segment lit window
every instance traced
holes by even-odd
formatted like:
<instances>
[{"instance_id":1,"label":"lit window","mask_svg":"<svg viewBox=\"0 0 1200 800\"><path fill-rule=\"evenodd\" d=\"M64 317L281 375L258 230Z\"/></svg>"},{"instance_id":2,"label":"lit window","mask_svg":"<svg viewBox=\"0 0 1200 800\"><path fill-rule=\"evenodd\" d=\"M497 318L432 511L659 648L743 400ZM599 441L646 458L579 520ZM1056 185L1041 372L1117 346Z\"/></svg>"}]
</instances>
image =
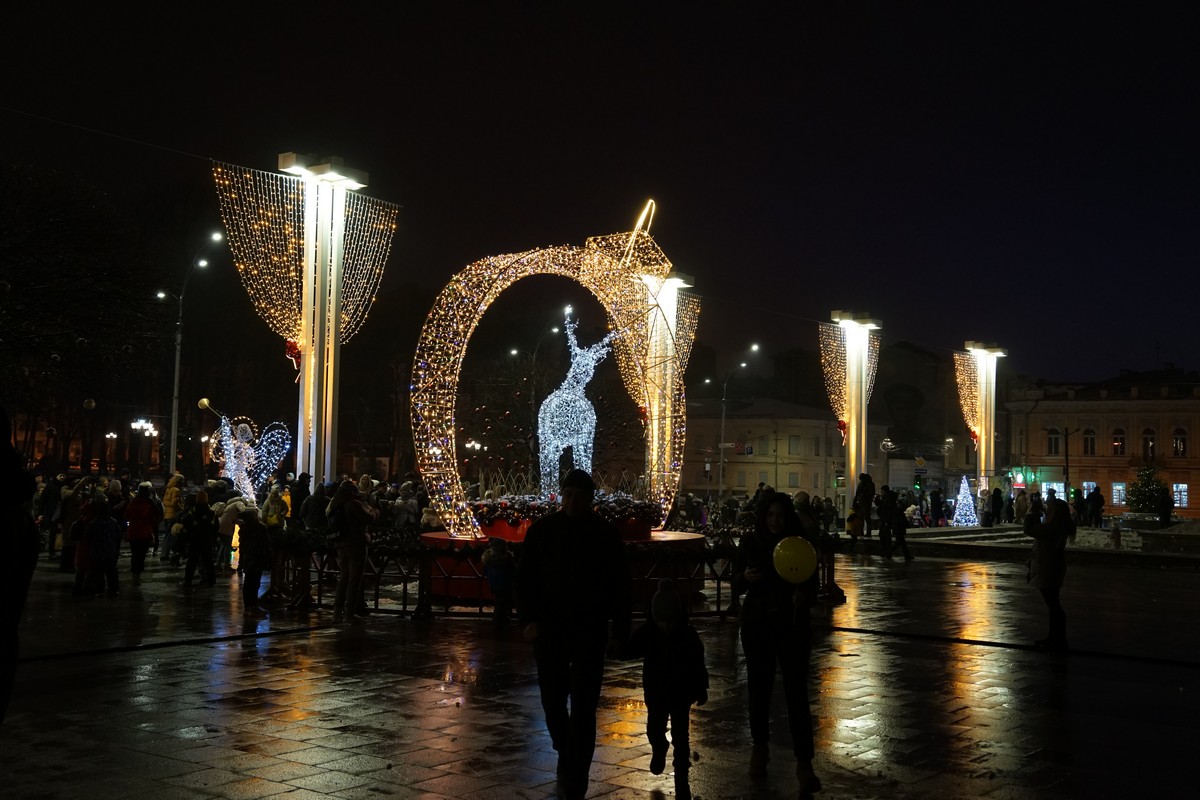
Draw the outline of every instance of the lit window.
<instances>
[{"instance_id":1,"label":"lit window","mask_svg":"<svg viewBox=\"0 0 1200 800\"><path fill-rule=\"evenodd\" d=\"M1126 455L1126 438L1124 429L1120 428L1113 429L1112 455L1117 456L1122 456Z\"/></svg>"},{"instance_id":2,"label":"lit window","mask_svg":"<svg viewBox=\"0 0 1200 800\"><path fill-rule=\"evenodd\" d=\"M1082 443L1083 455L1088 456L1092 456L1096 455L1096 433L1094 429L1088 428L1083 431L1082 436Z\"/></svg>"},{"instance_id":3,"label":"lit window","mask_svg":"<svg viewBox=\"0 0 1200 800\"><path fill-rule=\"evenodd\" d=\"M1188 484L1184 483L1174 483L1172 488L1175 506L1179 508L1184 508L1188 507Z\"/></svg>"},{"instance_id":4,"label":"lit window","mask_svg":"<svg viewBox=\"0 0 1200 800\"><path fill-rule=\"evenodd\" d=\"M1061 447L1061 435L1057 429L1049 429L1047 432L1046 447L1046 455L1059 455Z\"/></svg>"},{"instance_id":5,"label":"lit window","mask_svg":"<svg viewBox=\"0 0 1200 800\"><path fill-rule=\"evenodd\" d=\"M1155 456L1155 441L1156 433L1154 429L1150 428L1144 428L1142 436L1142 456L1144 460L1152 460Z\"/></svg>"},{"instance_id":6,"label":"lit window","mask_svg":"<svg viewBox=\"0 0 1200 800\"><path fill-rule=\"evenodd\" d=\"M1185 429L1180 428L1176 428L1173 433L1172 438L1172 456L1178 458L1182 458L1187 456L1187 433Z\"/></svg>"},{"instance_id":7,"label":"lit window","mask_svg":"<svg viewBox=\"0 0 1200 800\"><path fill-rule=\"evenodd\" d=\"M1112 490L1112 505L1118 506L1122 506L1126 505L1126 484L1123 482L1114 482Z\"/></svg>"},{"instance_id":8,"label":"lit window","mask_svg":"<svg viewBox=\"0 0 1200 800\"><path fill-rule=\"evenodd\" d=\"M1097 489L1097 485L1095 482L1085 481L1083 484L1083 492L1085 498Z\"/></svg>"}]
</instances>

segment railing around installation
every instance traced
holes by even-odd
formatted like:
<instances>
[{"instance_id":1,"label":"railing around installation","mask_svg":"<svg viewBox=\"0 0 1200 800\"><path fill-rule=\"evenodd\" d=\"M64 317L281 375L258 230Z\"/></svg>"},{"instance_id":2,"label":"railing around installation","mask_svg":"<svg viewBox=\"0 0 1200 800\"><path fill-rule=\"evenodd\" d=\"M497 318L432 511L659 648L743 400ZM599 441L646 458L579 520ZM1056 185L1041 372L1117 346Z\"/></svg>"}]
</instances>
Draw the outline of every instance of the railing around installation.
<instances>
[{"instance_id":1,"label":"railing around installation","mask_svg":"<svg viewBox=\"0 0 1200 800\"><path fill-rule=\"evenodd\" d=\"M362 585L367 608L374 612L426 618L434 614L465 616L490 614L493 602L488 580L479 563L484 547L445 548L422 546L401 551L369 552ZM703 550L671 551L636 542L627 543L635 610L646 610L661 578L671 578L691 615L725 617L740 611L732 585L733 558L736 552L737 534L728 531L707 536ZM316 606L331 607L339 574L336 551L313 552L304 567L294 564L288 582L309 592L302 571L307 568L307 585L311 585ZM822 559L817 570L819 599L826 604L836 604L844 600L833 578L832 559ZM520 543L512 544L515 556L520 557Z\"/></svg>"}]
</instances>

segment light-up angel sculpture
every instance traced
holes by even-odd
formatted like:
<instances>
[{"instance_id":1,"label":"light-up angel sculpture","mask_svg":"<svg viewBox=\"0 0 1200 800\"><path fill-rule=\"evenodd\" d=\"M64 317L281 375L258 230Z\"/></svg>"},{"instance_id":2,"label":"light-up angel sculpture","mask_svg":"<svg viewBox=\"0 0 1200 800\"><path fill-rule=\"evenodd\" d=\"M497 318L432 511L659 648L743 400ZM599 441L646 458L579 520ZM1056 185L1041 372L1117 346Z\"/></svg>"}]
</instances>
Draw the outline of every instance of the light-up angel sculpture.
<instances>
[{"instance_id":1,"label":"light-up angel sculpture","mask_svg":"<svg viewBox=\"0 0 1200 800\"><path fill-rule=\"evenodd\" d=\"M262 486L289 451L292 443L290 432L282 423L274 422L259 434L253 420L241 416L233 421L222 415L212 451L212 458L224 462L225 473L233 483L235 489L248 499L254 499L257 488Z\"/></svg>"},{"instance_id":2,"label":"light-up angel sculpture","mask_svg":"<svg viewBox=\"0 0 1200 800\"><path fill-rule=\"evenodd\" d=\"M596 413L584 390L594 373L597 364L607 356L617 332L610 332L600 341L586 348L579 347L576 335L577 322L573 321L568 307L565 325L571 361L568 373L562 384L545 399L539 408L538 419L540 486L541 497L548 497L558 485L560 457L567 447L571 447L574 467L591 473L593 446L596 428Z\"/></svg>"}]
</instances>

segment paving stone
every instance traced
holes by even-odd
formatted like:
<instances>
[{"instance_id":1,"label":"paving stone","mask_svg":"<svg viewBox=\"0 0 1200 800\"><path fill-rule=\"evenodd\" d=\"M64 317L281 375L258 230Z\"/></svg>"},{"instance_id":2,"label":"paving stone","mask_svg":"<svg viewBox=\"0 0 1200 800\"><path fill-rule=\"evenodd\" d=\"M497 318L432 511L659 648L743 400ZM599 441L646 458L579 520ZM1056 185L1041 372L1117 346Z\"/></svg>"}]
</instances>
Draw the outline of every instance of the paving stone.
<instances>
[{"instance_id":1,"label":"paving stone","mask_svg":"<svg viewBox=\"0 0 1200 800\"><path fill-rule=\"evenodd\" d=\"M439 617L426 624L377 613L355 629L330 627L326 610L302 616L271 615L242 639L234 579L217 591L183 597L152 567L136 598L94 603L69 597L70 577L40 567L27 606L17 690L0 734L0 785L5 798L192 800L196 798L463 798L483 800L554 797L556 756L545 733L530 652L515 629L497 637L487 618ZM1196 573L1089 564L1070 567L1064 598L1074 651L1065 655L1042 654L1028 644L1044 632L1045 612L1019 564L926 558L905 565L869 557L840 557L836 568L849 603L815 613L811 690L818 769L830 798L1190 797L1200 695L1200 637L1195 636ZM760 787L745 778L749 744L745 706L745 665L734 620L696 618L713 680L708 704L692 710L692 790L702 799L794 797L796 790L781 687L775 689L769 781ZM589 798L672 797L676 788L670 775L651 776L638 662L608 664Z\"/></svg>"}]
</instances>

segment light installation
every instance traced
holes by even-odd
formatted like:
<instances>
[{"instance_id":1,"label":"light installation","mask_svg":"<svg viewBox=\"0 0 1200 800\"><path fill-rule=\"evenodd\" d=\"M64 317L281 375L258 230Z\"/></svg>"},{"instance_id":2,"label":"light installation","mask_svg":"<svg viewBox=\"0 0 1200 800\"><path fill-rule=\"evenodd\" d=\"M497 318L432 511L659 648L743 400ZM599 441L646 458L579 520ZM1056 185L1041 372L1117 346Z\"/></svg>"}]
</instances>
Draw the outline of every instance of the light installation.
<instances>
[{"instance_id":1,"label":"light installation","mask_svg":"<svg viewBox=\"0 0 1200 800\"><path fill-rule=\"evenodd\" d=\"M574 466L590 473L592 469L592 455L596 426L596 413L584 390L594 373L597 364L607 356L616 332L610 332L599 342L585 348L579 347L576 335L577 323L571 319L569 306L565 324L570 362L568 373L562 384L545 398L539 409L538 418L540 493L542 497L547 497L556 489L559 479L559 460L566 448L571 447Z\"/></svg>"},{"instance_id":2,"label":"light installation","mask_svg":"<svg viewBox=\"0 0 1200 800\"><path fill-rule=\"evenodd\" d=\"M821 361L827 390L846 448L846 508L851 506L858 475L867 472L867 409L877 370L880 339L878 332L881 324L864 314L835 310L831 312L832 323L819 323L818 330Z\"/></svg>"},{"instance_id":3,"label":"light installation","mask_svg":"<svg viewBox=\"0 0 1200 800\"><path fill-rule=\"evenodd\" d=\"M975 508L975 502L971 492L967 476L963 475L955 504L954 512L951 524L957 527L978 525L978 520Z\"/></svg>"},{"instance_id":4,"label":"light installation","mask_svg":"<svg viewBox=\"0 0 1200 800\"><path fill-rule=\"evenodd\" d=\"M1006 351L993 345L968 340L965 344L966 351L955 351L954 356L955 377L962 414L978 453L977 464L977 484L980 489L987 489L990 477L995 474L995 416L997 359L1006 355Z\"/></svg>"},{"instance_id":5,"label":"light installation","mask_svg":"<svg viewBox=\"0 0 1200 800\"><path fill-rule=\"evenodd\" d=\"M210 456L214 461L223 462L225 471L237 491L253 502L256 492L268 479L273 471L287 455L292 445L290 432L283 423L273 422L260 434L257 426L252 419L242 416L231 418L221 414L219 427L210 447Z\"/></svg>"},{"instance_id":6,"label":"light installation","mask_svg":"<svg viewBox=\"0 0 1200 800\"><path fill-rule=\"evenodd\" d=\"M617 333L612 342L625 389L638 407L646 430L645 494L660 505L663 519L678 488L685 434L685 401L683 375L694 338L699 307L697 298L679 291L689 284L672 270L672 264L649 233L655 205L649 201L631 232L589 238L583 247L559 246L485 258L458 272L441 292L424 323L414 359L410 412L418 467L427 486L432 506L452 536L480 536L478 524L467 505L457 466L455 430L455 406L461 367L471 335L491 303L514 282L535 275L557 275L575 280L595 296L609 316L609 328Z\"/></svg>"},{"instance_id":7,"label":"light installation","mask_svg":"<svg viewBox=\"0 0 1200 800\"><path fill-rule=\"evenodd\" d=\"M346 168L340 159L285 153L279 156L279 168L290 175L273 174L215 161L213 171L223 219L239 275L257 311L272 330L285 339L285 354L298 370L299 398L296 470L327 478L335 475L339 350L361 328L373 303L392 242L398 209L395 205L352 192L366 187L367 174Z\"/></svg>"}]
</instances>

